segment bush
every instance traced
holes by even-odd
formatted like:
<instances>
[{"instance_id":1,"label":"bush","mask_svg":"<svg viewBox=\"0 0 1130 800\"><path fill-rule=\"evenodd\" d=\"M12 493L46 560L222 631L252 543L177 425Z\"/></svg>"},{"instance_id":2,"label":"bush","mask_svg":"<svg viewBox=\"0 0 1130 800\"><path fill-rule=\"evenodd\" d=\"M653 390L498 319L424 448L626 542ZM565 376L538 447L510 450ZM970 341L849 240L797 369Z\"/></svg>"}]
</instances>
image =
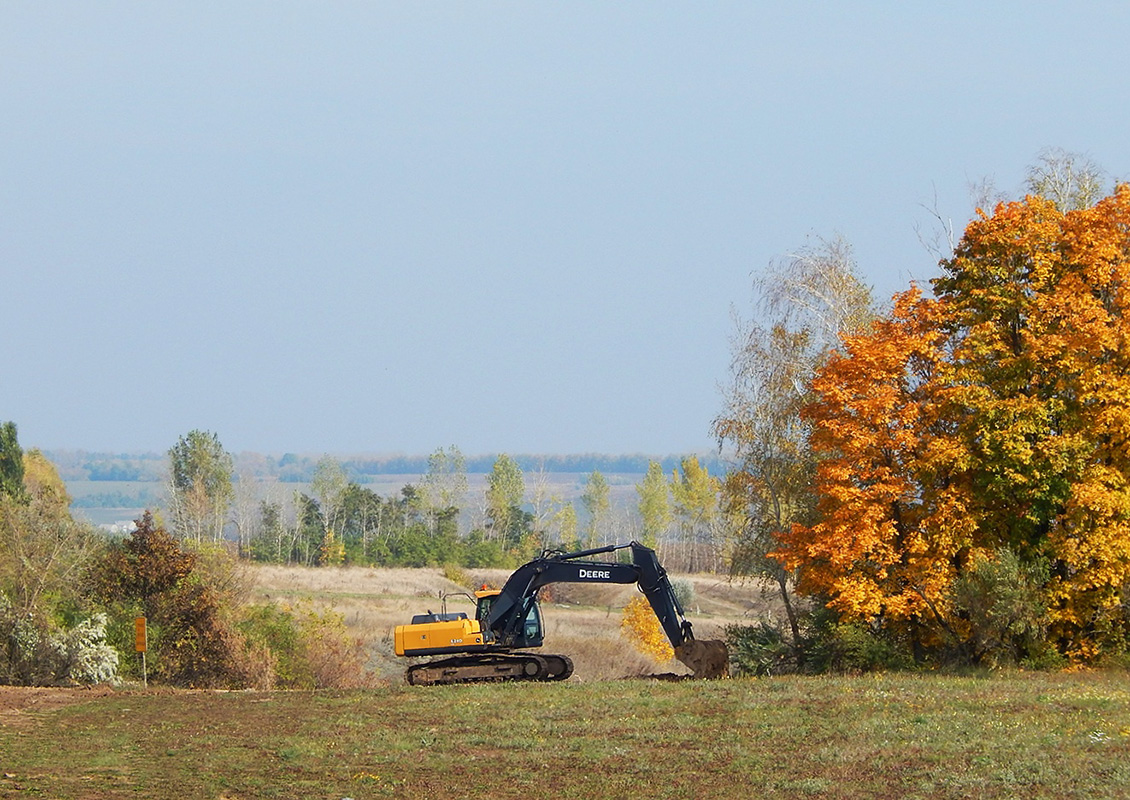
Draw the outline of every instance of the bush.
<instances>
[{"instance_id":1,"label":"bush","mask_svg":"<svg viewBox=\"0 0 1130 800\"><path fill-rule=\"evenodd\" d=\"M60 657L60 669L56 674L56 679L61 682L73 682L83 684L116 683L118 679L119 656L116 650L106 642L107 615L99 613L68 630L60 632L53 637L53 645Z\"/></svg>"},{"instance_id":2,"label":"bush","mask_svg":"<svg viewBox=\"0 0 1130 800\"><path fill-rule=\"evenodd\" d=\"M118 654L106 641L106 615L99 614L68 629L55 630L47 621L29 614L16 613L4 595L0 592L0 683L38 686L116 682L118 678Z\"/></svg>"},{"instance_id":3,"label":"bush","mask_svg":"<svg viewBox=\"0 0 1130 800\"><path fill-rule=\"evenodd\" d=\"M806 667L817 672L834 672L853 673L908 669L914 667L914 660L910 652L881 628L861 622L840 622L830 615L818 614L810 634L805 643Z\"/></svg>"},{"instance_id":4,"label":"bush","mask_svg":"<svg viewBox=\"0 0 1130 800\"><path fill-rule=\"evenodd\" d=\"M444 565L443 572L444 578L459 586L466 588L471 588L476 585L472 577L461 567L452 564Z\"/></svg>"},{"instance_id":5,"label":"bush","mask_svg":"<svg viewBox=\"0 0 1130 800\"><path fill-rule=\"evenodd\" d=\"M731 662L739 675L766 676L797 671L797 663L795 650L785 637L781 630L769 623L764 621L752 626L728 626L724 631Z\"/></svg>"},{"instance_id":6,"label":"bush","mask_svg":"<svg viewBox=\"0 0 1130 800\"><path fill-rule=\"evenodd\" d=\"M239 571L230 566L230 556L216 550L187 551L146 512L128 538L109 547L90 572L88 583L93 597L113 615L114 642L123 649L130 647L129 631L133 617L141 613L149 622L149 659L153 678L176 686L199 688L235 688L263 684L264 654L251 647L232 623L242 586Z\"/></svg>"},{"instance_id":7,"label":"bush","mask_svg":"<svg viewBox=\"0 0 1130 800\"><path fill-rule=\"evenodd\" d=\"M351 688L367 685L368 680L364 668L367 657L362 643L348 635L342 615L329 610L319 613L305 606L294 609L266 605L252 608L238 627L248 640L269 655L274 686L289 689Z\"/></svg>"},{"instance_id":8,"label":"bush","mask_svg":"<svg viewBox=\"0 0 1130 800\"><path fill-rule=\"evenodd\" d=\"M4 594L0 593L0 680L1 684L40 686L53 684L58 665L58 652L52 647L45 622L30 614L17 612L10 604Z\"/></svg>"},{"instance_id":9,"label":"bush","mask_svg":"<svg viewBox=\"0 0 1130 800\"><path fill-rule=\"evenodd\" d=\"M974 663L995 666L1005 663L1014 664L1024 662L1039 663L1045 661L1049 655L1045 637L1047 622L1047 609L1043 601L1041 588L1048 580L1047 562L1025 563L1011 550L1001 549L991 558L981 557L954 584L954 604L968 621L970 654Z\"/></svg>"},{"instance_id":10,"label":"bush","mask_svg":"<svg viewBox=\"0 0 1130 800\"><path fill-rule=\"evenodd\" d=\"M695 599L695 588L692 581L685 579L676 579L671 581L672 590L681 608L688 612L693 606Z\"/></svg>"},{"instance_id":11,"label":"bush","mask_svg":"<svg viewBox=\"0 0 1130 800\"><path fill-rule=\"evenodd\" d=\"M654 658L661 663L665 663L674 658L674 651L666 636L656 615L647 600L641 596L636 596L624 607L620 626L621 634L639 651Z\"/></svg>"}]
</instances>

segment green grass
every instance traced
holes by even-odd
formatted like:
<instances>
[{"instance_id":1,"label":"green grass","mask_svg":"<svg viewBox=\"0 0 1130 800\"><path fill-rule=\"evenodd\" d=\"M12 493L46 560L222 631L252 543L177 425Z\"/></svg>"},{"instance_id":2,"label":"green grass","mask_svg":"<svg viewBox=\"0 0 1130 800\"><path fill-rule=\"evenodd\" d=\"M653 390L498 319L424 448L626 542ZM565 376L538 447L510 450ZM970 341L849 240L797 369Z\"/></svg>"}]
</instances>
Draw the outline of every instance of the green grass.
<instances>
[{"instance_id":1,"label":"green grass","mask_svg":"<svg viewBox=\"0 0 1130 800\"><path fill-rule=\"evenodd\" d=\"M804 798L1130 798L1130 677L1123 672L1067 675L1017 674L987 678L902 675L683 682L631 681L417 688L397 686L362 691L301 693L117 692L85 703L30 715L0 729L0 797L103 798L462 798L734 798L752 796Z\"/></svg>"}]
</instances>

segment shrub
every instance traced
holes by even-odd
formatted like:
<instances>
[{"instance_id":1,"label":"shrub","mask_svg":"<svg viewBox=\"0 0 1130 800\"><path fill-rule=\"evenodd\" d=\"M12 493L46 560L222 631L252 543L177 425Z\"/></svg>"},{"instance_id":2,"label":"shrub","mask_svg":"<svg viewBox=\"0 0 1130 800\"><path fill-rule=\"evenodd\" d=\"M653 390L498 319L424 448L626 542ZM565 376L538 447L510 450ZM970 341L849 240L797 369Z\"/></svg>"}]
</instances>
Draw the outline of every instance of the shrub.
<instances>
[{"instance_id":1,"label":"shrub","mask_svg":"<svg viewBox=\"0 0 1130 800\"><path fill-rule=\"evenodd\" d=\"M691 610L695 600L695 588L692 581L685 579L676 579L671 581L672 590L680 606L685 611Z\"/></svg>"},{"instance_id":2,"label":"shrub","mask_svg":"<svg viewBox=\"0 0 1130 800\"><path fill-rule=\"evenodd\" d=\"M239 571L227 565L231 557L216 550L187 551L146 512L128 538L112 545L90 571L89 584L93 597L115 615L115 643L129 647L128 630L134 616L140 613L149 620L149 651L153 678L173 685L200 688L234 688L262 684L263 654L250 648L231 620L240 596Z\"/></svg>"},{"instance_id":3,"label":"shrub","mask_svg":"<svg viewBox=\"0 0 1130 800\"><path fill-rule=\"evenodd\" d=\"M816 622L805 644L806 666L813 671L855 673L907 669L914 666L914 660L910 653L881 628L861 622L845 622L817 614Z\"/></svg>"},{"instance_id":4,"label":"shrub","mask_svg":"<svg viewBox=\"0 0 1130 800\"><path fill-rule=\"evenodd\" d=\"M644 597L636 596L630 600L624 608L621 623L621 633L641 652L651 656L661 663L669 662L674 656L674 651L669 642L652 607Z\"/></svg>"},{"instance_id":5,"label":"shrub","mask_svg":"<svg viewBox=\"0 0 1130 800\"><path fill-rule=\"evenodd\" d=\"M475 584L473 578L462 568L453 564L444 565L443 572L443 577L459 586L466 588L472 588Z\"/></svg>"},{"instance_id":6,"label":"shrub","mask_svg":"<svg viewBox=\"0 0 1130 800\"><path fill-rule=\"evenodd\" d=\"M364 670L367 657L362 640L349 636L342 614L329 610L318 613L312 610L305 610L298 613L297 618L313 683L312 688L354 688L366 685L367 679Z\"/></svg>"},{"instance_id":7,"label":"shrub","mask_svg":"<svg viewBox=\"0 0 1130 800\"><path fill-rule=\"evenodd\" d=\"M1047 624L1047 609L1042 598L1042 587L1048 580L1047 562L1024 563L1013 551L1006 548L997 551L993 557L981 557L954 584L954 604L968 621L970 635L968 644L973 662L993 666L1006 663L1016 664L1025 661L1038 663L1048 658L1045 636Z\"/></svg>"},{"instance_id":8,"label":"shrub","mask_svg":"<svg viewBox=\"0 0 1130 800\"><path fill-rule=\"evenodd\" d=\"M8 602L6 596L0 593L0 683L39 686L78 683L84 684L114 682L118 679L118 654L106 641L106 615L99 614L68 629L54 630L47 621L28 613L18 613Z\"/></svg>"},{"instance_id":9,"label":"shrub","mask_svg":"<svg viewBox=\"0 0 1130 800\"><path fill-rule=\"evenodd\" d=\"M58 665L57 651L51 645L45 621L27 612L20 612L13 607L4 594L0 591L0 683L19 685L51 685Z\"/></svg>"},{"instance_id":10,"label":"shrub","mask_svg":"<svg viewBox=\"0 0 1130 800\"><path fill-rule=\"evenodd\" d=\"M289 689L352 688L365 685L368 681L364 670L366 655L362 642L347 635L343 615L329 610L319 613L305 606L294 609L266 605L252 608L238 626L250 642L269 655L275 685Z\"/></svg>"},{"instance_id":11,"label":"shrub","mask_svg":"<svg viewBox=\"0 0 1130 800\"><path fill-rule=\"evenodd\" d=\"M725 630L726 641L732 663L739 675L766 676L796 671L796 659L794 649L780 629L768 622L763 621L751 626L729 625Z\"/></svg>"},{"instance_id":12,"label":"shrub","mask_svg":"<svg viewBox=\"0 0 1130 800\"><path fill-rule=\"evenodd\" d=\"M83 684L106 683L117 683L119 658L116 650L106 642L107 615L99 613L68 630L60 632L52 637L52 643L60 659L60 666L55 678L60 682L74 682Z\"/></svg>"}]
</instances>

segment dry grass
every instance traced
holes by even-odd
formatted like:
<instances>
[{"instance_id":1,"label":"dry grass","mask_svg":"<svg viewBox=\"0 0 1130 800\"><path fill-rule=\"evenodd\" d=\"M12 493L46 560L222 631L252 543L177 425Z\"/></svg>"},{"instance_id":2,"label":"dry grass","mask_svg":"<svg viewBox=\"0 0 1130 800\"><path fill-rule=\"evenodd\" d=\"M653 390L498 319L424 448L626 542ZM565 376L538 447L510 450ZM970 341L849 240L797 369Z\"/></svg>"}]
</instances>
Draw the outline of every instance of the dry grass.
<instances>
[{"instance_id":1,"label":"dry grass","mask_svg":"<svg viewBox=\"0 0 1130 800\"><path fill-rule=\"evenodd\" d=\"M397 679L407 664L393 655L392 638L394 626L408 622L412 615L441 608L443 593L467 592L471 587L452 583L439 568L313 568L264 565L252 569L256 587L253 594L256 600L295 604L306 603L315 608L331 608L342 615L350 632L365 642L370 655L369 670L380 679ZM554 584L543 591L542 607L546 630L544 650L569 656L575 663L574 681L595 681L664 672L685 673L685 668L677 662L661 664L635 650L620 634L621 610L638 591L631 585ZM748 621L773 607L755 586L730 582L714 576L672 576L693 583L695 600L687 611L699 638L719 638L725 625ZM466 573L475 587L484 583L500 587L511 572L505 570L471 570ZM450 610L472 610L470 599L452 596L448 600Z\"/></svg>"}]
</instances>

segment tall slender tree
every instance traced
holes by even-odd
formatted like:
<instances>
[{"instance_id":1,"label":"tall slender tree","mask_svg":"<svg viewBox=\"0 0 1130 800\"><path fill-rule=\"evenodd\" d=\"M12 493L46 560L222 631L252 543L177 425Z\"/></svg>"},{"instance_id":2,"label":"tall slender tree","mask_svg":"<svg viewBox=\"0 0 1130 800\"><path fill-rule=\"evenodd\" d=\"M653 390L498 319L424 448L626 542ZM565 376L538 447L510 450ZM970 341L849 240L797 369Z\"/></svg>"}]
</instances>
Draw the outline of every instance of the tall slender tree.
<instances>
[{"instance_id":1,"label":"tall slender tree","mask_svg":"<svg viewBox=\"0 0 1130 800\"><path fill-rule=\"evenodd\" d=\"M605 520L611 508L610 488L606 478L600 471L594 470L587 479L581 499L588 516L588 526L586 546L593 547L599 543L599 538L603 530Z\"/></svg>"},{"instance_id":2,"label":"tall slender tree","mask_svg":"<svg viewBox=\"0 0 1130 800\"><path fill-rule=\"evenodd\" d=\"M194 429L179 439L169 452L171 500L175 530L179 537L199 543L203 541L219 542L222 538L229 507L234 495L233 482L233 458L223 447L216 433Z\"/></svg>"},{"instance_id":3,"label":"tall slender tree","mask_svg":"<svg viewBox=\"0 0 1130 800\"><path fill-rule=\"evenodd\" d=\"M690 456L681 460L680 467L672 472L670 485L675 517L678 521L680 553L679 563L683 569L694 572L716 571L721 563L720 528L722 520L720 505L721 484L717 478L710 475L708 469L699 462L697 456Z\"/></svg>"},{"instance_id":4,"label":"tall slender tree","mask_svg":"<svg viewBox=\"0 0 1130 800\"><path fill-rule=\"evenodd\" d=\"M495 461L488 476L486 493L488 524L493 536L508 547L516 547L522 539L529 516L521 508L525 494L525 485L522 470L515 460L506 454L500 454Z\"/></svg>"},{"instance_id":5,"label":"tall slender tree","mask_svg":"<svg viewBox=\"0 0 1130 800\"><path fill-rule=\"evenodd\" d=\"M841 337L864 330L876 313L871 293L860 277L849 244L841 238L820 241L770 268L755 281L752 315L746 319L735 316L735 331L731 340L731 381L724 391L724 409L713 422L713 432L732 460L723 485L723 503L731 537L730 568L736 574L753 576L771 583L780 595L798 653L802 658L799 622L791 591L796 575L768 556L794 524L811 524L815 502L811 487L816 464L809 444L810 424L800 413L811 397L811 384L817 370L841 344Z\"/></svg>"},{"instance_id":6,"label":"tall slender tree","mask_svg":"<svg viewBox=\"0 0 1130 800\"><path fill-rule=\"evenodd\" d=\"M670 498L670 491L661 464L654 460L649 462L647 471L644 477L636 486L639 513L642 524L642 543L655 549L660 539L669 531L673 516Z\"/></svg>"},{"instance_id":7,"label":"tall slender tree","mask_svg":"<svg viewBox=\"0 0 1130 800\"><path fill-rule=\"evenodd\" d=\"M19 497L23 495L23 452L18 441L17 425L13 422L9 421L0 424L0 496Z\"/></svg>"}]
</instances>

